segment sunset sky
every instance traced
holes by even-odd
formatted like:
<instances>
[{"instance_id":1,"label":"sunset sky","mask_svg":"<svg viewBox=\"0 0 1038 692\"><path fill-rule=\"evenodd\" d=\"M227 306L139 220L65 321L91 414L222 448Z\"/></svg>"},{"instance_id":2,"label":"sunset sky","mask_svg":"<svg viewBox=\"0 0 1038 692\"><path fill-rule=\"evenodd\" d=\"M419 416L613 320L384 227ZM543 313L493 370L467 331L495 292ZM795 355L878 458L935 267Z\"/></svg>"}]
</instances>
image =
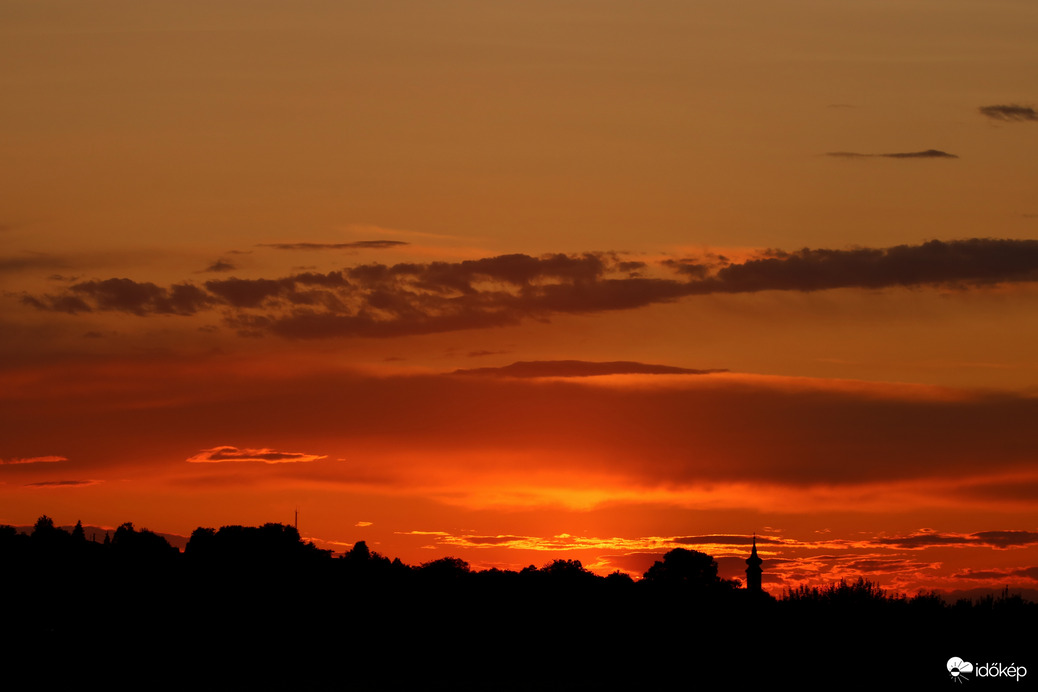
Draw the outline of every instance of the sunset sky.
<instances>
[{"instance_id":1,"label":"sunset sky","mask_svg":"<svg viewBox=\"0 0 1038 692\"><path fill-rule=\"evenodd\" d=\"M575 559L602 575L619 569L637 577L670 548L685 547L714 554L725 577L740 577L755 533L769 591L866 575L890 590L1038 589L1038 4L1030 0L463 1L243 0L0 0L0 524L27 525L46 513L58 524L134 525L185 537L196 527L298 521L303 537L340 552L358 541L412 564L454 555L483 570Z\"/></svg>"}]
</instances>

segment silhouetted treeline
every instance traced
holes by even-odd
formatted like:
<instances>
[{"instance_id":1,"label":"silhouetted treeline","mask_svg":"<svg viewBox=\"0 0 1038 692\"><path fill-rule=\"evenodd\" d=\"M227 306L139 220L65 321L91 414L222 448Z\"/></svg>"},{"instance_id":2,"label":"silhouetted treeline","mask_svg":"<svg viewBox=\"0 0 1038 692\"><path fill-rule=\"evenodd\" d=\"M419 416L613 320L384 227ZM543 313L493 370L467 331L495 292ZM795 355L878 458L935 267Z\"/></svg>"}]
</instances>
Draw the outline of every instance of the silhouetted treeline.
<instances>
[{"instance_id":1,"label":"silhouetted treeline","mask_svg":"<svg viewBox=\"0 0 1038 692\"><path fill-rule=\"evenodd\" d=\"M866 661L879 661L876 675L900 675L906 682L943 681L943 666L950 656L981 656L1024 664L1029 654L1011 634L1034 622L1038 605L1010 595L948 605L934 592L909 597L886 593L867 580L791 590L780 599L745 591L739 582L720 578L712 556L682 548L669 552L637 581L619 572L601 578L572 559L517 570L474 570L459 558L442 558L413 567L371 551L362 540L340 557L302 540L296 528L280 524L195 529L183 554L155 533L125 523L101 541L88 541L80 524L68 532L41 516L30 535L0 526L0 585L6 595L3 651L36 654L61 651L74 656L86 646L123 647L137 664L189 682L201 675L209 686L283 680L298 688L335 686L340 681L381 689L406 679L411 686L449 678L453 687L486 689L655 687L673 683L671 673L678 671L689 687L696 681L740 687L739 680L771 680L777 671L803 688L824 687L859 671Z\"/></svg>"}]
</instances>

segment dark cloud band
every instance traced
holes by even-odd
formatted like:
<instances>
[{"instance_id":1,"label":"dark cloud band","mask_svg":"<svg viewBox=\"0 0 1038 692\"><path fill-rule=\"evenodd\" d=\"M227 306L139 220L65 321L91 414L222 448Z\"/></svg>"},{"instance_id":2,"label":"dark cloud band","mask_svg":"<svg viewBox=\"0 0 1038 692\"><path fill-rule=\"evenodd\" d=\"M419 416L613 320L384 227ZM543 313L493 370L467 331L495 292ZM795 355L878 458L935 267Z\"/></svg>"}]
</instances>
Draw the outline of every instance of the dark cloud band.
<instances>
[{"instance_id":1,"label":"dark cloud band","mask_svg":"<svg viewBox=\"0 0 1038 692\"><path fill-rule=\"evenodd\" d=\"M276 335L289 338L321 338L341 336L389 337L501 326L556 314L585 314L642 307L698 295L768 291L817 291L835 289L935 285L963 287L1038 280L1038 240L971 239L880 248L769 250L740 263L715 255L654 263L629 262L615 253L551 254L538 257L516 254L455 262L364 264L326 273L308 272L272 279L231 278L206 281L201 287L187 282L166 287L121 277L76 283L58 295L23 295L23 302L39 309L73 313L116 311L139 315L188 315L216 309L224 310L226 322L244 335Z\"/></svg>"}]
</instances>

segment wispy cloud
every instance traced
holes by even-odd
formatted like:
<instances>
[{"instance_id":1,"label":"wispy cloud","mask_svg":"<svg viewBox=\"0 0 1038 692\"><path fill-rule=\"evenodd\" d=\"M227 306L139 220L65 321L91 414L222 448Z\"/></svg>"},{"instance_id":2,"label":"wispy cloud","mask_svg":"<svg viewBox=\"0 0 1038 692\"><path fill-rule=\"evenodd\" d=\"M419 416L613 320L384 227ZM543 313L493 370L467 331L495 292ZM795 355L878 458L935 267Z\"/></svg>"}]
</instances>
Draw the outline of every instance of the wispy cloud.
<instances>
[{"instance_id":1,"label":"wispy cloud","mask_svg":"<svg viewBox=\"0 0 1038 692\"><path fill-rule=\"evenodd\" d=\"M307 462L328 458L326 455L319 455L296 452L282 452L267 448L254 449L250 448L244 448L240 449L232 446L219 446L209 449L201 450L196 454L190 457L185 461L193 463L248 462L261 462L269 464Z\"/></svg>"},{"instance_id":2,"label":"wispy cloud","mask_svg":"<svg viewBox=\"0 0 1038 692\"><path fill-rule=\"evenodd\" d=\"M235 264L223 259L218 259L211 264L205 269L203 271L204 273L219 272L224 272L231 271L237 268Z\"/></svg>"},{"instance_id":3,"label":"wispy cloud","mask_svg":"<svg viewBox=\"0 0 1038 692\"><path fill-rule=\"evenodd\" d=\"M25 255L0 257L0 273L11 273L25 271L34 271L42 269L50 270L68 268L68 263L65 259L45 253L26 253Z\"/></svg>"},{"instance_id":4,"label":"wispy cloud","mask_svg":"<svg viewBox=\"0 0 1038 692\"><path fill-rule=\"evenodd\" d=\"M680 545L718 545L749 546L755 542L760 545L779 545L793 543L786 539L761 536L729 535L698 535L696 536L685 536L673 538L673 542Z\"/></svg>"},{"instance_id":5,"label":"wispy cloud","mask_svg":"<svg viewBox=\"0 0 1038 692\"><path fill-rule=\"evenodd\" d=\"M998 105L984 106L979 108L979 112L986 117L998 120L1010 122L1038 121L1038 112L1032 107L1014 104L1007 105Z\"/></svg>"},{"instance_id":6,"label":"wispy cloud","mask_svg":"<svg viewBox=\"0 0 1038 692\"><path fill-rule=\"evenodd\" d=\"M481 350L471 351L467 353L467 357L473 358L482 357L493 355L500 355L505 354L511 351L505 351L499 350L495 351L485 350Z\"/></svg>"},{"instance_id":7,"label":"wispy cloud","mask_svg":"<svg viewBox=\"0 0 1038 692\"><path fill-rule=\"evenodd\" d=\"M308 250L312 251L321 250L366 249L388 249L396 247L409 245L410 243L405 241L385 240L364 240L350 242L336 243L295 242L289 243L272 243L258 244L257 247L268 247L283 250Z\"/></svg>"},{"instance_id":8,"label":"wispy cloud","mask_svg":"<svg viewBox=\"0 0 1038 692\"><path fill-rule=\"evenodd\" d=\"M20 458L11 458L6 460L0 459L0 465L15 465L26 464L47 463L51 463L67 461L66 457L50 455L40 456Z\"/></svg>"},{"instance_id":9,"label":"wispy cloud","mask_svg":"<svg viewBox=\"0 0 1038 692\"><path fill-rule=\"evenodd\" d=\"M929 149L924 151L912 152L881 153L875 154L842 151L844 152L827 152L826 155L831 157L852 158L867 158L872 157L902 159L950 158L955 159L959 158L957 155L934 149Z\"/></svg>"},{"instance_id":10,"label":"wispy cloud","mask_svg":"<svg viewBox=\"0 0 1038 692\"><path fill-rule=\"evenodd\" d=\"M453 374L505 377L583 377L620 374L706 374L727 371L725 370L699 370L663 365L657 365L623 361L609 362L593 362L572 360L562 361L519 361L507 366L456 370Z\"/></svg>"},{"instance_id":11,"label":"wispy cloud","mask_svg":"<svg viewBox=\"0 0 1038 692\"><path fill-rule=\"evenodd\" d=\"M43 481L25 484L28 487L54 488L65 487L80 487L94 485L103 482L99 480L56 480L54 481Z\"/></svg>"},{"instance_id":12,"label":"wispy cloud","mask_svg":"<svg viewBox=\"0 0 1038 692\"><path fill-rule=\"evenodd\" d=\"M977 570L968 568L952 575L955 578L959 579L982 580L1003 580L1010 577L1017 577L1035 581L1038 581L1038 566L1030 567L991 569Z\"/></svg>"}]
</instances>

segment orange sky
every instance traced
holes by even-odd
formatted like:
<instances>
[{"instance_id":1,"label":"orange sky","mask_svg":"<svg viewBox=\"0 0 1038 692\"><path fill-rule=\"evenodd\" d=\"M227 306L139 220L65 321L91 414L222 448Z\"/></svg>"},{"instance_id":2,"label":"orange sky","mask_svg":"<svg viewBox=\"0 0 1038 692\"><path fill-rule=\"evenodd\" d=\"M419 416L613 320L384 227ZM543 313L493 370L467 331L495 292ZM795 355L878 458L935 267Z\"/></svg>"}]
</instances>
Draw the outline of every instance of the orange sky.
<instances>
[{"instance_id":1,"label":"orange sky","mask_svg":"<svg viewBox=\"0 0 1038 692\"><path fill-rule=\"evenodd\" d=\"M360 540L413 564L453 554L479 567L540 565L556 557L578 558L602 574L619 569L638 575L669 548L690 546L716 555L726 576L741 576L748 538L758 533L768 588L864 575L894 589L1035 588L1038 577L1038 443L1032 422L1038 413L1038 207L1034 205L1038 10L1027 2L655 2L300 2L0 2L1 129L6 163L0 173L0 523L30 524L44 512L61 524L136 525L179 535L203 526L290 521L298 507L302 534L336 550Z\"/></svg>"}]
</instances>

